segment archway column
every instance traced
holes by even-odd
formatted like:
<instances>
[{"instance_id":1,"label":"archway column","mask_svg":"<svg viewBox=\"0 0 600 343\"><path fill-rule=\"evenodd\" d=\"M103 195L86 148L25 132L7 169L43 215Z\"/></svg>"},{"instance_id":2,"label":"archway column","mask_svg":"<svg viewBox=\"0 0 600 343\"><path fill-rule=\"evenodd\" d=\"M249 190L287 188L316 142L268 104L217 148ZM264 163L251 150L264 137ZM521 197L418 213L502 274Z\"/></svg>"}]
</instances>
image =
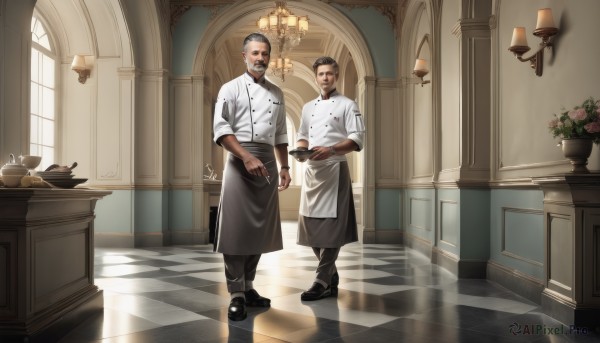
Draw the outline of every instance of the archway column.
<instances>
[{"instance_id":1,"label":"archway column","mask_svg":"<svg viewBox=\"0 0 600 343\"><path fill-rule=\"evenodd\" d=\"M362 167L362 199L360 199L359 235L359 239L364 243L374 243L377 241L375 225L375 153L376 122L375 120L376 110L376 77L371 76L367 76L359 80L358 89L358 104L364 116L365 125L367 130L365 148L361 153Z\"/></svg>"},{"instance_id":2,"label":"archway column","mask_svg":"<svg viewBox=\"0 0 600 343\"><path fill-rule=\"evenodd\" d=\"M31 30L30 25L36 0L24 0L20 1L6 0L0 0L0 44L1 48L0 53L0 96L0 161L7 162L10 153L18 154L25 153L29 150L29 135L24 133L29 133L30 95L30 84L31 72L30 68L31 54Z\"/></svg>"}]
</instances>

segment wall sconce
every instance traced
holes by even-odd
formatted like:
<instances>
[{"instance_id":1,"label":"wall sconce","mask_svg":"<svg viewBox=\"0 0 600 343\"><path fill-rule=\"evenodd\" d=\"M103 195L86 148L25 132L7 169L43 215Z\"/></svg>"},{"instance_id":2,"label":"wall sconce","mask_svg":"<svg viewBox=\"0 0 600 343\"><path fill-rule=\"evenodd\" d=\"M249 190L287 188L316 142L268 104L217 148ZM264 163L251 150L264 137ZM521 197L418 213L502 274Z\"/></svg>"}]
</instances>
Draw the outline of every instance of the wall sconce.
<instances>
[{"instance_id":1,"label":"wall sconce","mask_svg":"<svg viewBox=\"0 0 600 343\"><path fill-rule=\"evenodd\" d=\"M425 80L422 78L429 73L429 69L427 61L423 58L420 58L421 50L425 43L429 44L428 40L429 34L425 34L422 39L417 49L416 54L416 59L412 74L417 78L407 78L407 84L420 84L422 88L423 85L432 82L429 80Z\"/></svg>"},{"instance_id":2,"label":"wall sconce","mask_svg":"<svg viewBox=\"0 0 600 343\"><path fill-rule=\"evenodd\" d=\"M421 88L424 84L427 84L431 82L430 80L423 80L423 77L427 75L429 72L428 65L427 67L427 62L425 59L417 58L415 64L414 69L412 73L414 75L421 80L416 82L421 84Z\"/></svg>"},{"instance_id":3,"label":"wall sconce","mask_svg":"<svg viewBox=\"0 0 600 343\"><path fill-rule=\"evenodd\" d=\"M78 73L79 77L78 76L78 81L82 84L84 84L89 77L90 75L90 68L88 68L85 62L85 56L81 55L75 55L73 61L71 65L71 69Z\"/></svg>"},{"instance_id":4,"label":"wall sconce","mask_svg":"<svg viewBox=\"0 0 600 343\"><path fill-rule=\"evenodd\" d=\"M554 22L551 8L544 8L538 10L536 29L534 30L533 35L540 37L542 41L537 52L528 58L523 58L522 55L530 50L527 41L524 27L514 27L511 44L508 50L514 53L518 60L522 62L530 61L530 66L534 69L537 76L541 76L543 72L544 54L544 48L553 48L553 44L550 38L558 33L558 29L554 26Z\"/></svg>"}]
</instances>

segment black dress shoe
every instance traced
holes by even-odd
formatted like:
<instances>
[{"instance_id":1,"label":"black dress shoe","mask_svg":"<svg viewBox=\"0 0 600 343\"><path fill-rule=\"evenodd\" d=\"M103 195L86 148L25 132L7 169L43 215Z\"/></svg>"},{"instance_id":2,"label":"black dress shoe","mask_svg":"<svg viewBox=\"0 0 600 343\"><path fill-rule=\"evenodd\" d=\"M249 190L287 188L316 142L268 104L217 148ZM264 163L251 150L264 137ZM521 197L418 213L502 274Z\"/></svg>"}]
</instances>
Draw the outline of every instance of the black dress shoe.
<instances>
[{"instance_id":1,"label":"black dress shoe","mask_svg":"<svg viewBox=\"0 0 600 343\"><path fill-rule=\"evenodd\" d=\"M246 304L247 306L258 307L270 307L271 301L270 299L260 296L256 290L254 289L250 289L252 290L245 291Z\"/></svg>"},{"instance_id":2,"label":"black dress shoe","mask_svg":"<svg viewBox=\"0 0 600 343\"><path fill-rule=\"evenodd\" d=\"M325 288L324 286L319 283L315 282L309 289L301 294L301 300L304 301L312 301L321 299L327 297L331 295L331 290L329 287Z\"/></svg>"},{"instance_id":3,"label":"black dress shoe","mask_svg":"<svg viewBox=\"0 0 600 343\"><path fill-rule=\"evenodd\" d=\"M334 272L336 273L332 276L330 288L331 288L331 295L333 296L337 296L338 292L339 279L339 275L338 272Z\"/></svg>"},{"instance_id":4,"label":"black dress shoe","mask_svg":"<svg viewBox=\"0 0 600 343\"><path fill-rule=\"evenodd\" d=\"M231 300L228 310L228 318L231 320L235 321L239 321L244 320L247 316L245 302L244 298L240 297L236 297Z\"/></svg>"}]
</instances>

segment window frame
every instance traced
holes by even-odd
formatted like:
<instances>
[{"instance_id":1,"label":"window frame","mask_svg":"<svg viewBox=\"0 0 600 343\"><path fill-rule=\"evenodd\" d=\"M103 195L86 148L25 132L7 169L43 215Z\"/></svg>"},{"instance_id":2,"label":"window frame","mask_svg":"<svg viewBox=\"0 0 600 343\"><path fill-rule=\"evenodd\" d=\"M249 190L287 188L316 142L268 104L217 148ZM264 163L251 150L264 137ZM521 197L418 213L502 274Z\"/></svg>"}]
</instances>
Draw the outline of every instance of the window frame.
<instances>
[{"instance_id":1,"label":"window frame","mask_svg":"<svg viewBox=\"0 0 600 343\"><path fill-rule=\"evenodd\" d=\"M49 165L60 159L60 147L59 130L61 118L59 109L60 109L61 90L60 89L60 70L61 64L60 55L50 26L43 16L38 11L34 11L32 18L31 27L34 20L37 20L37 24L41 25L47 38L50 49L33 40L33 31L31 34L31 51L29 61L31 74L31 66L33 51L34 49L54 62L54 84L52 89L54 93L53 106L54 115L53 118L53 140L52 144L53 154L53 161L48 161L43 158L42 162L37 169L42 170ZM33 113L31 108L29 108L29 114L27 118L27 148L30 154L31 152L32 139L31 134L31 128ZM33 81L33 75L30 74L30 97L29 104L31 104L32 98L31 89ZM48 146L41 143L34 143L41 147ZM40 148L40 155L43 155ZM41 113L35 116L41 116Z\"/></svg>"}]
</instances>

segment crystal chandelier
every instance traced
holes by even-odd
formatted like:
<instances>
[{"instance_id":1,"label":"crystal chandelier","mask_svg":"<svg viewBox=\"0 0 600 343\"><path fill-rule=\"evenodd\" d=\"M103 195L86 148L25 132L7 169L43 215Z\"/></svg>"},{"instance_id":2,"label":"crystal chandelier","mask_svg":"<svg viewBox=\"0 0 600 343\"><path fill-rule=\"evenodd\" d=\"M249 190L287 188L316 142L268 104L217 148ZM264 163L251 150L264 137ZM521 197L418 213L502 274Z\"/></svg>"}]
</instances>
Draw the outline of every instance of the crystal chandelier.
<instances>
[{"instance_id":1,"label":"crystal chandelier","mask_svg":"<svg viewBox=\"0 0 600 343\"><path fill-rule=\"evenodd\" d=\"M272 42L278 42L280 53L286 52L299 44L301 39L306 33L308 29L308 16L295 16L286 6L285 1L276 1L276 7L272 12L265 16L261 16L257 23L260 32L266 36Z\"/></svg>"},{"instance_id":2,"label":"crystal chandelier","mask_svg":"<svg viewBox=\"0 0 600 343\"><path fill-rule=\"evenodd\" d=\"M269 62L269 67L271 70L273 75L280 78L283 81L285 81L285 76L293 73L293 66L289 58L285 58L280 57L273 61Z\"/></svg>"}]
</instances>

